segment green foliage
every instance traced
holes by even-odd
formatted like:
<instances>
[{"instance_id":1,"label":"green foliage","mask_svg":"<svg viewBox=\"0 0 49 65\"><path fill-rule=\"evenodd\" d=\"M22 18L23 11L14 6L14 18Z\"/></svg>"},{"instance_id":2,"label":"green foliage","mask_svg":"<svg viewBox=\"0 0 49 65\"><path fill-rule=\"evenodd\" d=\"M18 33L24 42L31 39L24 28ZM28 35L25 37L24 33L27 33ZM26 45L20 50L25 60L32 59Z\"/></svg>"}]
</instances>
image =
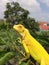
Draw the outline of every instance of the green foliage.
<instances>
[{"instance_id":1,"label":"green foliage","mask_svg":"<svg viewBox=\"0 0 49 65\"><path fill-rule=\"evenodd\" d=\"M3 20L2 24L0 21L0 31L2 29L6 29L7 27L7 26L4 22Z\"/></svg>"},{"instance_id":2,"label":"green foliage","mask_svg":"<svg viewBox=\"0 0 49 65\"><path fill-rule=\"evenodd\" d=\"M30 65L27 63L23 62L19 65Z\"/></svg>"},{"instance_id":3,"label":"green foliage","mask_svg":"<svg viewBox=\"0 0 49 65\"><path fill-rule=\"evenodd\" d=\"M20 21L22 21L26 19L29 13L30 12L26 10L20 6L18 2L14 2L10 3L7 3L6 6L6 11L4 12L5 16L5 17L9 23L15 24L16 21L16 23L20 23Z\"/></svg>"},{"instance_id":4,"label":"green foliage","mask_svg":"<svg viewBox=\"0 0 49 65\"><path fill-rule=\"evenodd\" d=\"M32 30L35 31L35 30L38 31L39 30L39 26L38 22L36 22L34 18L28 17L29 13L29 11L21 7L19 3L17 2L13 2L11 3L7 3L6 6L6 11L4 12L5 16L6 19L10 26L14 26L12 25L20 23L22 24L27 28Z\"/></svg>"},{"instance_id":5,"label":"green foliage","mask_svg":"<svg viewBox=\"0 0 49 65\"><path fill-rule=\"evenodd\" d=\"M15 64L19 65L19 60L20 62L22 58L23 59L24 58L26 54L24 49L22 45L23 44L20 44L19 40L19 36L20 36L17 32L12 29L10 23L11 25L11 22L13 27L13 23L14 25L16 20L16 24L21 23L22 24L28 29L32 36L34 36L45 48L49 47L49 30L48 32L44 31L43 33L43 31L41 32L37 31L39 30L39 23L34 20L36 19L29 17L28 18L29 12L30 11L26 10L19 5L19 3L15 2L11 2L13 3L7 3L6 7L6 11L4 12L6 20L8 21L6 22L7 21L0 22L0 65L4 65L5 64L6 65L7 62L7 65L13 64L11 65L17 65ZM36 62L32 61L33 60L29 58L28 60L22 61L22 63L20 65L32 65ZM49 53L49 50L47 50L48 51Z\"/></svg>"},{"instance_id":6,"label":"green foliage","mask_svg":"<svg viewBox=\"0 0 49 65\"><path fill-rule=\"evenodd\" d=\"M4 65L10 58L14 56L14 53L13 52L9 52L7 53L2 57L0 59L0 65Z\"/></svg>"},{"instance_id":7,"label":"green foliage","mask_svg":"<svg viewBox=\"0 0 49 65\"><path fill-rule=\"evenodd\" d=\"M7 62L7 65L8 65L9 62L9 63L14 65L15 64L19 65L19 61L21 61L21 59L25 57L26 54L25 51L22 45L20 44L20 42L19 42L19 34L11 28L7 27L8 25L6 26L6 28L3 26L0 31L0 65L4 65L5 64L6 65ZM24 24L25 27L28 28L32 36L34 36L45 48L49 47L49 37L48 36L49 35L49 31L46 32L46 31L43 32L43 31L42 32L39 32L39 31L37 32L37 31L31 29L33 28L32 24L31 23L33 23L33 22L31 22L30 24L27 22L27 25ZM32 63L34 63L34 61L31 61L30 57L28 60L26 60L20 64L20 65L32 65ZM30 60L31 62L28 63L28 60ZM47 50L49 52L49 50ZM13 60L13 58L15 59ZM12 61L11 63L10 61ZM11 55L11 54L13 54ZM13 62L13 61L15 61ZM33 62L31 63L31 62ZM29 21L29 20L28 20ZM32 20L31 21L32 21ZM35 21L35 20L34 20ZM3 23L2 23L3 24ZM5 25L5 24L4 24ZM31 27L32 26L32 27ZM16 62L16 63L15 63Z\"/></svg>"},{"instance_id":8,"label":"green foliage","mask_svg":"<svg viewBox=\"0 0 49 65\"><path fill-rule=\"evenodd\" d=\"M31 17L27 18L27 19L24 23L25 27L33 31L40 29L39 28L39 26L38 22L36 22L34 18L29 18Z\"/></svg>"},{"instance_id":9,"label":"green foliage","mask_svg":"<svg viewBox=\"0 0 49 65\"><path fill-rule=\"evenodd\" d=\"M25 57L23 55L23 51L25 55L25 52L23 46L19 43L18 39L19 41L18 37L19 37L18 33L17 33L12 29L8 29L10 30L3 29L5 30L1 30L0 33L0 65L4 65L5 63L9 61L10 62L9 60L13 58L14 57L15 58L16 55L16 62L18 62L18 64L21 59L21 58ZM11 54L15 54L13 55L15 56L12 55L11 57Z\"/></svg>"}]
</instances>

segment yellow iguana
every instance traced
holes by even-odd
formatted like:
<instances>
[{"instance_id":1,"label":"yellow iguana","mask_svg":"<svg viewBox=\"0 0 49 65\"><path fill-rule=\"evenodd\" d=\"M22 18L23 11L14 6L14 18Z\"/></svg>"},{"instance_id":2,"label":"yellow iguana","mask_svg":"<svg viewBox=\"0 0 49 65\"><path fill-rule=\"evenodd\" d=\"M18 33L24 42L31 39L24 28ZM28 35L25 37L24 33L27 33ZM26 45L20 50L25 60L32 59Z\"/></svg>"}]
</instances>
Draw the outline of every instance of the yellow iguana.
<instances>
[{"instance_id":1,"label":"yellow iguana","mask_svg":"<svg viewBox=\"0 0 49 65\"><path fill-rule=\"evenodd\" d=\"M13 28L22 36L21 41L25 49L26 53L30 55L41 65L49 65L49 56L47 52L39 42L32 36L31 35L29 32L23 25L19 24L18 25L14 25Z\"/></svg>"}]
</instances>

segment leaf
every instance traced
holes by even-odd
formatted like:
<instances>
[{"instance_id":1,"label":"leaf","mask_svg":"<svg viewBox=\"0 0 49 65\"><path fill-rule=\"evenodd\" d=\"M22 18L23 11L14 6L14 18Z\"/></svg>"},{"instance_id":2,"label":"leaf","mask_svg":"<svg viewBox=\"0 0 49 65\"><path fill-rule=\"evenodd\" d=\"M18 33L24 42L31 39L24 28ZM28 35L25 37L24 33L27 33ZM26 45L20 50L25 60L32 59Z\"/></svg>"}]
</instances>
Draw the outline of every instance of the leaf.
<instances>
[{"instance_id":1,"label":"leaf","mask_svg":"<svg viewBox=\"0 0 49 65\"><path fill-rule=\"evenodd\" d=\"M23 62L19 65L28 65L28 63L24 62Z\"/></svg>"},{"instance_id":2,"label":"leaf","mask_svg":"<svg viewBox=\"0 0 49 65\"><path fill-rule=\"evenodd\" d=\"M13 57L14 57L15 54L13 52L9 52L7 53L2 57L0 59L0 65L4 65L7 61Z\"/></svg>"}]
</instances>

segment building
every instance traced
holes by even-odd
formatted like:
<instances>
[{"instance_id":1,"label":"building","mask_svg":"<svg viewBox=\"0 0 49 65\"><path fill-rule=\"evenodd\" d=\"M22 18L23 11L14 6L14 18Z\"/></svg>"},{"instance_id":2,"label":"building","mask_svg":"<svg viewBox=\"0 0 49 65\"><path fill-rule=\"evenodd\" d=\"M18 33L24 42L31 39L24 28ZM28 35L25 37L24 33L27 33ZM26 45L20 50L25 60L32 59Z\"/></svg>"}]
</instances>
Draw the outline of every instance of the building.
<instances>
[{"instance_id":1,"label":"building","mask_svg":"<svg viewBox=\"0 0 49 65\"><path fill-rule=\"evenodd\" d=\"M49 30L49 23L47 22L40 22L39 28L41 29L39 30L44 30L45 31Z\"/></svg>"}]
</instances>

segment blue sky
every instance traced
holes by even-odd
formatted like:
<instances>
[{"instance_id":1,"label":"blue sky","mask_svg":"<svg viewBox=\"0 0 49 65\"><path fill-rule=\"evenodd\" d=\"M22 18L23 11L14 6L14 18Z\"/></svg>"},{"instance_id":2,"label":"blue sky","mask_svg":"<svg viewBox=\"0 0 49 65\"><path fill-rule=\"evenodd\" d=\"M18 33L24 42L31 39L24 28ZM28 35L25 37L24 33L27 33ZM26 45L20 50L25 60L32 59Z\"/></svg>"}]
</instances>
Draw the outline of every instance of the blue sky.
<instances>
[{"instance_id":1,"label":"blue sky","mask_svg":"<svg viewBox=\"0 0 49 65\"><path fill-rule=\"evenodd\" d=\"M4 12L6 9L5 5L6 5L7 2L11 2L14 1L19 2L22 7L28 10L29 10L30 14L30 16L34 18L39 21L45 21L49 22L49 0L0 0L0 18L1 20L4 16Z\"/></svg>"}]
</instances>

